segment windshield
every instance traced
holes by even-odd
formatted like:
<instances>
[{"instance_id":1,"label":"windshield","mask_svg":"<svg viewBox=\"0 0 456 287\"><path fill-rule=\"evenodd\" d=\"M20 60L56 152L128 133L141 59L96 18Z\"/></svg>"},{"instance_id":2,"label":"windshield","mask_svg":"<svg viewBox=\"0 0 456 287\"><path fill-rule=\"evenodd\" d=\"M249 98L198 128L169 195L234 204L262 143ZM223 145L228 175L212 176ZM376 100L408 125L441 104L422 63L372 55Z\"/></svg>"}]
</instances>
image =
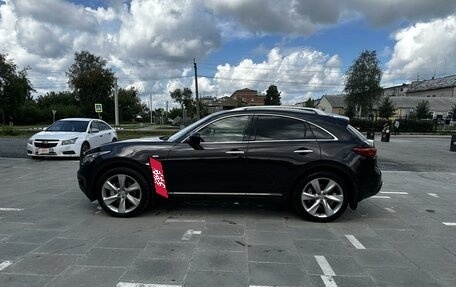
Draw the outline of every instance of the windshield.
<instances>
[{"instance_id":1,"label":"windshield","mask_svg":"<svg viewBox=\"0 0 456 287\"><path fill-rule=\"evenodd\" d=\"M89 123L89 121L79 121L73 120L75 121L58 121L54 123L46 129L46 131L65 132L85 132Z\"/></svg>"}]
</instances>

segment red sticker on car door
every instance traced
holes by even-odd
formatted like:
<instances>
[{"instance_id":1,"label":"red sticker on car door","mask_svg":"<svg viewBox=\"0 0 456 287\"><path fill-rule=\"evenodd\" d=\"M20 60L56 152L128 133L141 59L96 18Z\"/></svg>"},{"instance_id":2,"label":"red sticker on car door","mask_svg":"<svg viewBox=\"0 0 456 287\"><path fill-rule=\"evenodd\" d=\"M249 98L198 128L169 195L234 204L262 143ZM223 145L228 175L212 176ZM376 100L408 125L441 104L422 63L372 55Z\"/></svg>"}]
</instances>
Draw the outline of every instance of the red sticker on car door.
<instances>
[{"instance_id":1,"label":"red sticker on car door","mask_svg":"<svg viewBox=\"0 0 456 287\"><path fill-rule=\"evenodd\" d=\"M154 182L156 193L166 198L168 198L168 192L166 188L166 184L163 170L161 162L152 158L149 158L151 170L152 170L152 174Z\"/></svg>"}]
</instances>

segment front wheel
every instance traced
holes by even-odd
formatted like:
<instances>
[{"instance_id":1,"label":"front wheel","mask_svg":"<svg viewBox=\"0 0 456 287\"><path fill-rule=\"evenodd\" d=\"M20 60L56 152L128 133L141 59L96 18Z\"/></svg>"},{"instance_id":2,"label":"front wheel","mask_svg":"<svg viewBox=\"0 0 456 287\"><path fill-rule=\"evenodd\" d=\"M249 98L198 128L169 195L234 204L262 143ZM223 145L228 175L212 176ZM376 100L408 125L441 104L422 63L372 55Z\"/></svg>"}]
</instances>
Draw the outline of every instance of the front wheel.
<instances>
[{"instance_id":1,"label":"front wheel","mask_svg":"<svg viewBox=\"0 0 456 287\"><path fill-rule=\"evenodd\" d=\"M344 180L337 175L323 172L317 172L308 176L297 185L293 198L294 204L298 212L311 221L324 222L329 222L341 216L346 209L348 204L348 199L347 188Z\"/></svg>"},{"instance_id":2,"label":"front wheel","mask_svg":"<svg viewBox=\"0 0 456 287\"><path fill-rule=\"evenodd\" d=\"M133 169L127 168L115 168L105 173L101 178L98 185L98 202L105 212L116 217L132 217L141 214L147 206L151 197L146 181L142 175Z\"/></svg>"},{"instance_id":3,"label":"front wheel","mask_svg":"<svg viewBox=\"0 0 456 287\"><path fill-rule=\"evenodd\" d=\"M83 157L86 152L90 149L90 146L88 142L84 142L81 147L80 154L81 158Z\"/></svg>"}]
</instances>

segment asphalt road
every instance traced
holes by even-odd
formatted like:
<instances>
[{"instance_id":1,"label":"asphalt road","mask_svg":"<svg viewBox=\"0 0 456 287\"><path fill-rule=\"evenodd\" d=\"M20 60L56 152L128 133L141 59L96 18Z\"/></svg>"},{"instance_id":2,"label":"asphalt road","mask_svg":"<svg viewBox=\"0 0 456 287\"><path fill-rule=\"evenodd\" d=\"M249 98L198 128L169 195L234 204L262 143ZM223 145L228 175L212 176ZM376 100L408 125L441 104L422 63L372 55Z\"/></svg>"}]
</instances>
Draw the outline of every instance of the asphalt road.
<instances>
[{"instance_id":1,"label":"asphalt road","mask_svg":"<svg viewBox=\"0 0 456 287\"><path fill-rule=\"evenodd\" d=\"M384 184L378 196L363 200L356 210L348 210L335 222L321 224L304 221L288 206L260 200L176 201L158 201L156 207L135 218L123 219L110 217L102 211L96 202L91 203L79 189L76 177L79 162L72 160L30 160L25 158L25 139L0 139L0 286L49 287L80 287L84 286L129 287L164 286L168 287L257 286L300 286L323 287L364 286L425 287L456 287L456 215L454 207L456 203L456 153L449 151L449 137L423 137L393 136L390 142L376 142Z\"/></svg>"}]
</instances>

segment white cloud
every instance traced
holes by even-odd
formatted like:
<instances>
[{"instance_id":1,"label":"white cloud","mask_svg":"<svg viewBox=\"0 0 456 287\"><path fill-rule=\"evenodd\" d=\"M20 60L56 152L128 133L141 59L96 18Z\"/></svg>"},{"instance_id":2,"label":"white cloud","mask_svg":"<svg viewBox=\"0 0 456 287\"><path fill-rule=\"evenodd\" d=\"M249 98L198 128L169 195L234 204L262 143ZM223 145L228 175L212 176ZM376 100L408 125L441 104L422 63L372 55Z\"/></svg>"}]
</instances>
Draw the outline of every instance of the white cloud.
<instances>
[{"instance_id":1,"label":"white cloud","mask_svg":"<svg viewBox=\"0 0 456 287\"><path fill-rule=\"evenodd\" d=\"M236 66L231 66L228 64L218 66L214 81L217 86L219 95L228 95L238 89L249 88L264 92L271 85L276 85L282 93L282 98L284 103L293 103L305 100L309 96L315 98L320 96L326 92L336 92L341 90L343 83L340 58L336 55L328 55L306 48L296 50L287 54L283 54L277 47L269 52L267 60L260 63L255 63L249 59L245 59ZM302 97L306 93L306 98Z\"/></svg>"},{"instance_id":2,"label":"white cloud","mask_svg":"<svg viewBox=\"0 0 456 287\"><path fill-rule=\"evenodd\" d=\"M396 78L396 84L400 84L404 81L416 80L419 75L421 79L429 78L435 74L436 76L445 75L450 71L456 71L456 64L453 59L456 55L456 20L456 16L449 16L449 17L424 23L419 23L409 27L397 31L394 36L396 43L393 50L391 58L386 65L387 69L384 75L384 82L391 82Z\"/></svg>"},{"instance_id":3,"label":"white cloud","mask_svg":"<svg viewBox=\"0 0 456 287\"><path fill-rule=\"evenodd\" d=\"M8 1L7 3L13 5L15 11L19 17L32 18L40 22L83 31L93 32L98 23L96 17L94 17L93 13L88 12L85 8L68 2L56 0L42 0L38 1L34 0L21 0L19 1Z\"/></svg>"},{"instance_id":4,"label":"white cloud","mask_svg":"<svg viewBox=\"0 0 456 287\"><path fill-rule=\"evenodd\" d=\"M363 0L347 0L346 7L360 12L369 22L376 26L383 26L388 25L396 21L406 20L411 21L426 21L437 18L445 17L456 12L456 2L453 0L438 0L434 1L424 0L371 0L367 1Z\"/></svg>"},{"instance_id":5,"label":"white cloud","mask_svg":"<svg viewBox=\"0 0 456 287\"><path fill-rule=\"evenodd\" d=\"M119 46L124 53L138 57L150 59L167 59L171 61L181 61L190 57L202 57L219 47L221 42L220 33L213 24L214 19L201 8L198 1L187 1L183 0L175 1L167 1L153 0L149 1L139 0L133 0L130 5L130 9L121 16L122 25L119 32Z\"/></svg>"},{"instance_id":6,"label":"white cloud","mask_svg":"<svg viewBox=\"0 0 456 287\"><path fill-rule=\"evenodd\" d=\"M337 22L339 18L339 13L338 9L339 5L337 0L303 1L275 0L251 0L247 1L235 0L206 0L206 5L219 17L227 19L234 19L234 22L248 31L255 33L288 33L298 35L308 35L314 31L321 25L332 24Z\"/></svg>"},{"instance_id":7,"label":"white cloud","mask_svg":"<svg viewBox=\"0 0 456 287\"><path fill-rule=\"evenodd\" d=\"M291 0L181 0L171 1L157 0L105 1L107 7L87 7L62 0L10 0L0 2L0 52L8 54L20 68L31 66L30 77L39 94L52 90L63 90L67 88L65 73L72 62L75 51L87 50L108 60L108 64L118 76L120 87L136 86L145 100L150 92L161 106L169 99L168 92L176 88L194 87L193 79L192 58L203 60L226 42L274 34L286 38L290 36L305 36L360 16L378 27L405 20L417 23L394 33L395 48L385 47L383 54L392 59L388 62L384 79L390 81L400 78L411 79L416 77L416 71L456 71L454 62L455 52L455 0L430 1L426 0L323 0L317 1ZM255 52L263 51L269 56L263 61L246 58L238 63L219 65L213 75L207 74L199 79L199 90L202 95L229 95L237 89L249 88L265 91L270 84L276 84L281 91L285 103L291 103L327 93L339 93L343 88L343 76L341 60L338 55L329 55L310 48L291 47L271 50L270 46L258 44L258 49L247 54L258 56Z\"/></svg>"}]
</instances>

